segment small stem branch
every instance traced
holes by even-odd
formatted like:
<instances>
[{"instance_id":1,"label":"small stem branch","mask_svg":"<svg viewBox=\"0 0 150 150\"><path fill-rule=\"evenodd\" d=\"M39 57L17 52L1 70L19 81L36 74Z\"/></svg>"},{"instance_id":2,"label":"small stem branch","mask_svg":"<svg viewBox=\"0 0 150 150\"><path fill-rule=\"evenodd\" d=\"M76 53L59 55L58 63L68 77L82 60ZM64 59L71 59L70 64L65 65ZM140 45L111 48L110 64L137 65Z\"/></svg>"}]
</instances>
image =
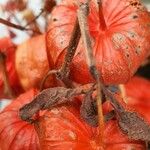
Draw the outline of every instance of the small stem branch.
<instances>
[{"instance_id":1,"label":"small stem branch","mask_svg":"<svg viewBox=\"0 0 150 150\"><path fill-rule=\"evenodd\" d=\"M26 27L33 23L44 13L44 9L41 9L40 13L34 18L25 25L25 27Z\"/></svg>"},{"instance_id":2,"label":"small stem branch","mask_svg":"<svg viewBox=\"0 0 150 150\"><path fill-rule=\"evenodd\" d=\"M25 30L29 30L19 25L17 25L8 21L1 18L0 19L0 23L1 23L7 26L18 29L24 31Z\"/></svg>"},{"instance_id":3,"label":"small stem branch","mask_svg":"<svg viewBox=\"0 0 150 150\"><path fill-rule=\"evenodd\" d=\"M5 25L19 30L24 31L31 31L39 34L41 33L37 31L30 28L26 28L19 25L17 25L8 21L4 19L0 18L0 23L4 24Z\"/></svg>"},{"instance_id":4,"label":"small stem branch","mask_svg":"<svg viewBox=\"0 0 150 150\"><path fill-rule=\"evenodd\" d=\"M2 76L4 84L4 92L8 97L9 98L14 98L14 95L12 91L11 87L9 83L9 80L6 68L6 62L5 61L6 57L1 51L0 54L0 69L2 73Z\"/></svg>"},{"instance_id":5,"label":"small stem branch","mask_svg":"<svg viewBox=\"0 0 150 150\"><path fill-rule=\"evenodd\" d=\"M33 30L38 32L41 33L40 28L37 22L35 21L33 22L31 21L34 20L36 17L31 9L24 9L26 10L22 11L23 19L27 21L28 22L32 22L31 25L30 23L30 28ZM38 33L33 32L32 36L34 36ZM26 26L25 27L26 29Z\"/></svg>"},{"instance_id":6,"label":"small stem branch","mask_svg":"<svg viewBox=\"0 0 150 150\"><path fill-rule=\"evenodd\" d=\"M78 17L81 33L81 34L84 44L86 52L87 63L89 67L90 71L91 74L96 81L97 83L97 104L98 112L99 130L99 143L101 143L101 146L105 147L104 146L104 141L103 137L104 127L104 118L102 110L102 101L101 86L100 77L98 71L96 67L96 64L95 59L93 55L91 39L88 26L87 18L89 11L89 1L87 1L87 3L82 4L79 6L78 13Z\"/></svg>"},{"instance_id":7,"label":"small stem branch","mask_svg":"<svg viewBox=\"0 0 150 150\"><path fill-rule=\"evenodd\" d=\"M94 65L95 67L95 60L93 58L92 45L90 36L88 27L87 22L87 18L89 10L88 10L89 8L87 3L83 4L81 4L78 11L78 21L79 19L80 28L81 32L85 47L86 53L86 57L88 65L91 69ZM91 58L92 56L92 60ZM92 74L93 76L93 73Z\"/></svg>"}]
</instances>

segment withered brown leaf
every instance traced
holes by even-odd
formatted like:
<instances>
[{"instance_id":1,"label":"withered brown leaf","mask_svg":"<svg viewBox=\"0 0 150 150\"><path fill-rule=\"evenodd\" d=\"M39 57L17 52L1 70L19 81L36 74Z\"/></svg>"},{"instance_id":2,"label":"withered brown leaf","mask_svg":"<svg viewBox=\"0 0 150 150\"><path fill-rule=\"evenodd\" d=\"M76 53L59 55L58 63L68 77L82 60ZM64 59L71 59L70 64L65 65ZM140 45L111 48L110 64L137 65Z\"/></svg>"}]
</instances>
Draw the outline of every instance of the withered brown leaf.
<instances>
[{"instance_id":1,"label":"withered brown leaf","mask_svg":"<svg viewBox=\"0 0 150 150\"><path fill-rule=\"evenodd\" d=\"M90 125L95 127L98 126L98 114L97 109L96 102L92 97L92 92L94 91L89 91L85 96L82 102L82 104L80 108L80 113L81 117L84 121Z\"/></svg>"},{"instance_id":2,"label":"withered brown leaf","mask_svg":"<svg viewBox=\"0 0 150 150\"><path fill-rule=\"evenodd\" d=\"M41 92L35 97L31 103L27 104L20 109L19 112L20 117L22 120L32 122L33 120L31 119L33 115L39 111L40 110L50 109L55 106L61 104L65 103L72 100L71 98L77 95L83 94L88 89L86 89L81 86L81 87L76 88L72 89L67 88L63 87L59 87L51 88L46 89Z\"/></svg>"},{"instance_id":3,"label":"withered brown leaf","mask_svg":"<svg viewBox=\"0 0 150 150\"><path fill-rule=\"evenodd\" d=\"M136 112L130 111L125 109L116 99L115 95L108 89L103 89L104 92L109 99L117 115L118 125L119 123L120 129L121 129L123 133L127 134L129 138L135 140L150 141L150 124L147 123L141 115Z\"/></svg>"},{"instance_id":4,"label":"withered brown leaf","mask_svg":"<svg viewBox=\"0 0 150 150\"><path fill-rule=\"evenodd\" d=\"M88 124L94 127L97 127L98 125L98 112L97 108L96 99L95 100L92 96L92 92L94 91L89 91L85 96L82 102L82 104L80 108L80 115L83 120ZM112 111L111 111L104 115L104 118L105 122L106 122L112 119L113 117L114 119L115 113L113 109ZM105 96L102 97L105 99Z\"/></svg>"},{"instance_id":5,"label":"withered brown leaf","mask_svg":"<svg viewBox=\"0 0 150 150\"><path fill-rule=\"evenodd\" d=\"M125 111L120 113L118 119L118 123L121 129L124 133L128 135L129 138L135 140L150 141L150 126L142 117L138 116L140 115L136 112Z\"/></svg>"}]
</instances>

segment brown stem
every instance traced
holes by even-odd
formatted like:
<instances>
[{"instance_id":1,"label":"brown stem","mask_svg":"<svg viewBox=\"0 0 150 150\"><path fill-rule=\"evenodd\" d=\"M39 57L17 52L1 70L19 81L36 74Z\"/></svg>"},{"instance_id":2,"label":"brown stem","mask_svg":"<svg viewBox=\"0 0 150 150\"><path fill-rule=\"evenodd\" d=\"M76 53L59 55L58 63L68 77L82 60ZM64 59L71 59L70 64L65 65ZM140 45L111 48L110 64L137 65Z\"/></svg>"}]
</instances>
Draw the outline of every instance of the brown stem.
<instances>
[{"instance_id":1,"label":"brown stem","mask_svg":"<svg viewBox=\"0 0 150 150\"><path fill-rule=\"evenodd\" d=\"M68 77L68 74L67 73L69 72L70 64L72 60L74 55L80 39L81 33L80 34L80 29L78 19L76 19L74 27L71 38L70 37L69 45L67 49L67 52L65 56L65 60L61 68L61 73L63 77Z\"/></svg>"},{"instance_id":2,"label":"brown stem","mask_svg":"<svg viewBox=\"0 0 150 150\"><path fill-rule=\"evenodd\" d=\"M4 24L5 25L19 30L24 31L30 31L40 34L40 32L32 29L30 28L26 28L19 25L17 25L8 21L4 19L0 18L0 23Z\"/></svg>"},{"instance_id":3,"label":"brown stem","mask_svg":"<svg viewBox=\"0 0 150 150\"><path fill-rule=\"evenodd\" d=\"M102 6L102 0L97 0L99 12L99 16L100 28L101 30L105 30L107 26L106 27L106 23L104 17Z\"/></svg>"},{"instance_id":4,"label":"brown stem","mask_svg":"<svg viewBox=\"0 0 150 150\"><path fill-rule=\"evenodd\" d=\"M97 84L97 103L98 113L99 131L99 143L100 143L103 148L104 146L104 134L103 136L104 128L104 118L102 108L102 99L101 86L100 77L98 71L96 67L96 64L95 59L93 55L91 39L89 31L87 18L89 11L89 0L85 3L80 5L79 8L78 13L78 17L81 33L81 34L84 44L86 52L87 63L89 67L92 77L96 80Z\"/></svg>"},{"instance_id":5,"label":"brown stem","mask_svg":"<svg viewBox=\"0 0 150 150\"><path fill-rule=\"evenodd\" d=\"M8 98L14 98L14 94L12 90L10 85L8 76L6 68L6 63L5 59L6 61L6 57L1 51L0 54L0 67L2 74L2 76L4 84L4 94L8 96Z\"/></svg>"},{"instance_id":6,"label":"brown stem","mask_svg":"<svg viewBox=\"0 0 150 150\"><path fill-rule=\"evenodd\" d=\"M60 70L50 70L47 75L43 78L41 85L41 89L43 89L43 86L46 80L50 75L55 74L58 79L64 83L66 87L72 88L73 87L72 83L68 78L70 70L70 63L71 63L77 48L80 38L81 35L79 26L78 19L76 19L72 34L69 42L69 46L67 47L67 51L65 57L65 59Z\"/></svg>"},{"instance_id":7,"label":"brown stem","mask_svg":"<svg viewBox=\"0 0 150 150\"><path fill-rule=\"evenodd\" d=\"M67 48L67 52L65 56L65 60L60 70L57 75L58 79L62 80L63 82L64 84L65 82L66 87L73 87L73 86L71 82L68 78L70 70L70 65L74 56L75 53L80 39L81 34L80 31L78 19L76 19L72 34L69 42L69 46Z\"/></svg>"}]
</instances>

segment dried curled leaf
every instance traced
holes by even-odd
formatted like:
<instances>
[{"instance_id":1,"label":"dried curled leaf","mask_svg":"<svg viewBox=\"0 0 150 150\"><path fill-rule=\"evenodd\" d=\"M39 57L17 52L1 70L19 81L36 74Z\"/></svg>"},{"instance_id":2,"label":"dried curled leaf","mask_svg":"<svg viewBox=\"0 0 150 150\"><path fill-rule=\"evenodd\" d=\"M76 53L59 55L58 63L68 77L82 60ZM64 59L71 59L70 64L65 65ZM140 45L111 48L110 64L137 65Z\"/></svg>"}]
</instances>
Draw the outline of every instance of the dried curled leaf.
<instances>
[{"instance_id":1,"label":"dried curled leaf","mask_svg":"<svg viewBox=\"0 0 150 150\"><path fill-rule=\"evenodd\" d=\"M123 132L127 134L129 138L135 140L150 141L150 125L141 117L135 112L132 112L126 111L121 113L120 112L118 119L119 123L118 121L120 127Z\"/></svg>"},{"instance_id":2,"label":"dried curled leaf","mask_svg":"<svg viewBox=\"0 0 150 150\"><path fill-rule=\"evenodd\" d=\"M92 96L92 91L91 91L87 93L84 98L82 102L82 104L80 108L80 115L83 120L88 124L91 126L96 127L98 126L98 112L97 108L96 101ZM114 118L115 114L115 111L113 110L109 112L107 112L104 116L104 121L107 122L113 118ZM105 99L105 95L103 95L103 99Z\"/></svg>"},{"instance_id":3,"label":"dried curled leaf","mask_svg":"<svg viewBox=\"0 0 150 150\"><path fill-rule=\"evenodd\" d=\"M112 105L114 108L117 115L117 117L118 123L121 129L124 133L128 135L129 138L135 140L150 141L150 125L136 112L130 111L126 111L126 110L116 99L115 95L107 89L104 89L105 94L107 95L110 100Z\"/></svg>"},{"instance_id":4,"label":"dried curled leaf","mask_svg":"<svg viewBox=\"0 0 150 150\"><path fill-rule=\"evenodd\" d=\"M85 96L84 101L83 99L82 104L80 108L80 114L82 119L90 125L95 127L96 126L98 125L98 114L97 110L96 101L93 100L92 95L92 91L88 92Z\"/></svg>"},{"instance_id":5,"label":"dried curled leaf","mask_svg":"<svg viewBox=\"0 0 150 150\"><path fill-rule=\"evenodd\" d=\"M39 94L35 97L31 103L27 104L23 107L20 110L20 115L21 119L27 121L32 122L33 120L31 119L33 115L39 111L40 110L50 109L55 106L61 104L65 103L72 100L71 98L77 95L79 95L85 93L86 91L82 85L81 87L80 87L73 89L66 88L62 87L49 88L44 90Z\"/></svg>"}]
</instances>

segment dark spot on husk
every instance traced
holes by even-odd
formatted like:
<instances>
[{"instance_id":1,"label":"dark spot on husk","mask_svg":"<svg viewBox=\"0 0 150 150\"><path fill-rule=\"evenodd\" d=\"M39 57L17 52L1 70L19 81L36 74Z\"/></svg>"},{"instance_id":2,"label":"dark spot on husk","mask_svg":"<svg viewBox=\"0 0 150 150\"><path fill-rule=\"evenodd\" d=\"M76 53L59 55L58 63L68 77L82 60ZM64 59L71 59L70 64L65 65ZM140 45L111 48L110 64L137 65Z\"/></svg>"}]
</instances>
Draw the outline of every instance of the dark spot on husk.
<instances>
[{"instance_id":1,"label":"dark spot on husk","mask_svg":"<svg viewBox=\"0 0 150 150\"><path fill-rule=\"evenodd\" d=\"M133 18L134 19L138 18L138 16L136 15L134 15Z\"/></svg>"},{"instance_id":2,"label":"dark spot on husk","mask_svg":"<svg viewBox=\"0 0 150 150\"><path fill-rule=\"evenodd\" d=\"M126 52L126 57L130 58L129 57L131 56L127 53Z\"/></svg>"},{"instance_id":3,"label":"dark spot on husk","mask_svg":"<svg viewBox=\"0 0 150 150\"><path fill-rule=\"evenodd\" d=\"M55 18L53 18L54 23L56 21L58 20Z\"/></svg>"}]
</instances>

